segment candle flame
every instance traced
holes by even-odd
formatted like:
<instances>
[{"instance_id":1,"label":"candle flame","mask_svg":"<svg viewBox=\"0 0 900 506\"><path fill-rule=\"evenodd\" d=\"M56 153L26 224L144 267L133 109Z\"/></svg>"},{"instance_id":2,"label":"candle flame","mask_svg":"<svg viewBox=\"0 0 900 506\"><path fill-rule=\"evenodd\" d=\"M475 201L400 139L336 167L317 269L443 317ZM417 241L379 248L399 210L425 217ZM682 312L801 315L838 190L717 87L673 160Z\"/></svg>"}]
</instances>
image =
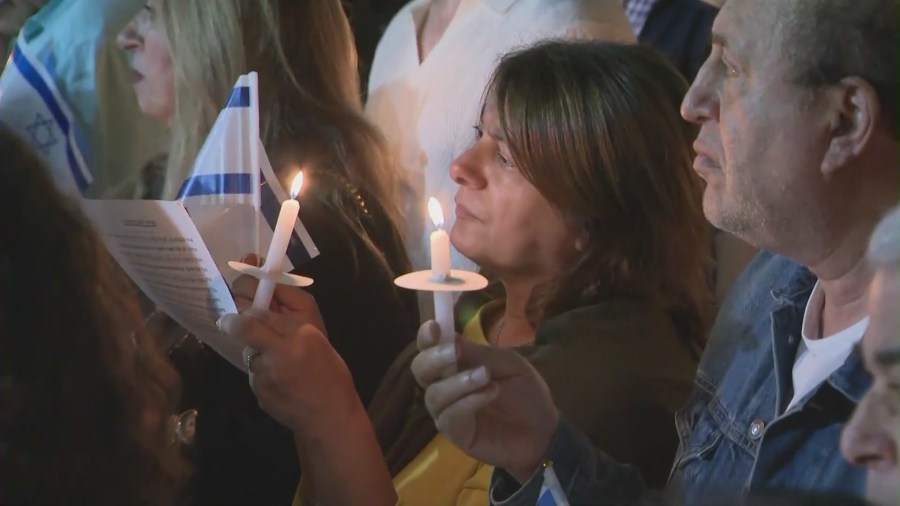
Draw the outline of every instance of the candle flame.
<instances>
[{"instance_id":1,"label":"candle flame","mask_svg":"<svg viewBox=\"0 0 900 506\"><path fill-rule=\"evenodd\" d=\"M427 205L429 214L435 226L435 227L439 228L443 227L444 221L444 217L441 205L436 198L430 197Z\"/></svg>"},{"instance_id":2,"label":"candle flame","mask_svg":"<svg viewBox=\"0 0 900 506\"><path fill-rule=\"evenodd\" d=\"M296 199L303 185L304 179L302 170L294 177L291 187L290 193L292 199Z\"/></svg>"}]
</instances>

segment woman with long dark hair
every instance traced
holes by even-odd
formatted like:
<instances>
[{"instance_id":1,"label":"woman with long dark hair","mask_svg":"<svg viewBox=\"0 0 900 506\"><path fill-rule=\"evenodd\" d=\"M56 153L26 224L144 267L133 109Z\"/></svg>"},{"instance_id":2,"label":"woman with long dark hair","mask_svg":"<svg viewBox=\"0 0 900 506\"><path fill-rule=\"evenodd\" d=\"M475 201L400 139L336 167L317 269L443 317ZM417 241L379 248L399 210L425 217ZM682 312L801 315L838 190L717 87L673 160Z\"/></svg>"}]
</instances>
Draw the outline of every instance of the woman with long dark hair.
<instances>
[{"instance_id":1,"label":"woman with long dark hair","mask_svg":"<svg viewBox=\"0 0 900 506\"><path fill-rule=\"evenodd\" d=\"M650 48L612 44L552 42L505 56L495 73L473 135L475 144L455 161L450 173L461 186L456 196L457 216L450 238L460 251L491 271L503 284L504 296L482 307L463 332L463 338L482 347L514 348L542 374L561 412L604 451L639 468L651 484L663 484L678 440L670 421L690 390L706 328L705 312L711 296L707 280L707 227L701 209L701 184L691 169L693 128L679 117L679 105L687 84L674 68ZM252 311L224 319L225 329L264 353L254 369L253 384L261 404L297 435L299 451L307 453L312 485L304 497L307 504L391 503L395 494L403 504L486 504L491 467L465 455L437 431L425 408L431 402L417 388L409 370L414 348L396 360L369 408L389 468L365 451L379 448L366 440L365 421L346 389L346 372L329 358L333 353L308 315L311 310L273 316ZM446 344L440 352L451 363L460 344ZM472 374L459 379L478 386L489 379ZM382 492L375 500L360 494L364 489ZM382 483L388 473L393 477L393 488ZM329 386L326 393L311 385Z\"/></svg>"}]
</instances>

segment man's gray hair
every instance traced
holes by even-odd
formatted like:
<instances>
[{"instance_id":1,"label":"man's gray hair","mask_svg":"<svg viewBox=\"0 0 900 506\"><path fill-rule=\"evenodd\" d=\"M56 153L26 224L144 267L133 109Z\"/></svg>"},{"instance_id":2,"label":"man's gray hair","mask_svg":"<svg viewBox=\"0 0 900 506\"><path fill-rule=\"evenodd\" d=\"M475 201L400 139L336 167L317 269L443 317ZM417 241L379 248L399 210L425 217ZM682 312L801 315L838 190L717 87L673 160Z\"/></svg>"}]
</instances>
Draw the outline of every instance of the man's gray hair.
<instances>
[{"instance_id":1,"label":"man's gray hair","mask_svg":"<svg viewBox=\"0 0 900 506\"><path fill-rule=\"evenodd\" d=\"M878 224L872 234L869 244L867 255L870 262L877 267L887 267L891 266L896 267L900 266L900 205L892 209Z\"/></svg>"},{"instance_id":2,"label":"man's gray hair","mask_svg":"<svg viewBox=\"0 0 900 506\"><path fill-rule=\"evenodd\" d=\"M801 84L812 87L835 83L846 76L858 76L868 81L877 92L885 122L896 134L900 134L898 123L900 119L900 82L898 78L900 74L900 0L787 0L784 4L790 6L787 13L788 24L783 27L789 34L785 49L795 65L796 78Z\"/></svg>"}]
</instances>

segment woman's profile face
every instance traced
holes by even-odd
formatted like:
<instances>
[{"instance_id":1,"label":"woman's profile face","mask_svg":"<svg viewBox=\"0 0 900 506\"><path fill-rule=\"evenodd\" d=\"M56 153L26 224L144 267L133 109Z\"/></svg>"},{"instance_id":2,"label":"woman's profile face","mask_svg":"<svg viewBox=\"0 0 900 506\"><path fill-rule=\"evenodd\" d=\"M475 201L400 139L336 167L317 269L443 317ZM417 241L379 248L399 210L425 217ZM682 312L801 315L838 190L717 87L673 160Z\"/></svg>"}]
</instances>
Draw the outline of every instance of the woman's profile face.
<instances>
[{"instance_id":1,"label":"woman's profile face","mask_svg":"<svg viewBox=\"0 0 900 506\"><path fill-rule=\"evenodd\" d=\"M170 123L174 114L175 102L175 92L172 65L167 37L159 15L160 0L149 0L120 34L118 38L118 46L129 55L134 89L142 112L163 122Z\"/></svg>"},{"instance_id":2,"label":"woman's profile face","mask_svg":"<svg viewBox=\"0 0 900 506\"><path fill-rule=\"evenodd\" d=\"M451 167L451 176L460 186L456 195L456 220L451 231L451 241L459 251L480 265L491 269L499 275L556 275L569 263L575 250L576 232L566 222L561 212L547 201L533 184L523 176L512 157L504 133L501 129L495 105L489 102L484 109L476 133L476 143L456 159Z\"/></svg>"}]
</instances>

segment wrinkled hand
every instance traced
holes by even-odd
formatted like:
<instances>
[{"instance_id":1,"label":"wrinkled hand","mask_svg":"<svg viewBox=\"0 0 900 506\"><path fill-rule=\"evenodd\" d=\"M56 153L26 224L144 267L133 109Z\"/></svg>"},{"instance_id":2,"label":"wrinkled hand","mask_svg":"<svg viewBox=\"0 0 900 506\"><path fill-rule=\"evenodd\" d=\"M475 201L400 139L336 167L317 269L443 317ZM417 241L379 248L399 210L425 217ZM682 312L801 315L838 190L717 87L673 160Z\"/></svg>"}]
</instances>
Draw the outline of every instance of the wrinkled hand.
<instances>
[{"instance_id":1,"label":"wrinkled hand","mask_svg":"<svg viewBox=\"0 0 900 506\"><path fill-rule=\"evenodd\" d=\"M439 430L466 453L482 461L507 470L524 483L539 466L556 433L559 415L547 386L535 369L514 350L480 346L460 338L454 343L439 344L439 327L432 321L424 324L419 330L417 344L420 351L412 363L412 372L425 391L425 403ZM460 373L449 375L443 372L455 366Z\"/></svg>"},{"instance_id":2,"label":"wrinkled hand","mask_svg":"<svg viewBox=\"0 0 900 506\"><path fill-rule=\"evenodd\" d=\"M359 408L360 402L347 366L328 341L319 311L311 295L295 287L279 286L275 290L271 311L264 311L250 307L258 280L248 276L243 276L234 282L233 291L241 313L225 315L220 321L220 328L227 334L261 353L251 361L250 383L261 407L275 419L302 437L313 437L326 431L350 413Z\"/></svg>"}]
</instances>

